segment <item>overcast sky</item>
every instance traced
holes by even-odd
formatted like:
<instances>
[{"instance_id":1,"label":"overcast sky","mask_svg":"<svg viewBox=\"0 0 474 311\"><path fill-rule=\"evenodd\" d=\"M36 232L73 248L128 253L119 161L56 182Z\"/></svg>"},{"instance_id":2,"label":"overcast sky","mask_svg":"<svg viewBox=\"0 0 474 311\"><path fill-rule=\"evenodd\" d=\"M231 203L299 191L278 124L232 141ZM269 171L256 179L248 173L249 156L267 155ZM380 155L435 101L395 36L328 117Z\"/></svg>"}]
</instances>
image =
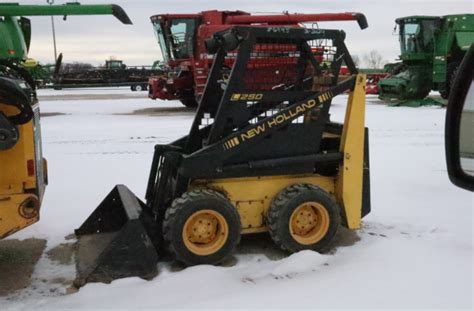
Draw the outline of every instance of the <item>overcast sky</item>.
<instances>
[{"instance_id":1,"label":"overcast sky","mask_svg":"<svg viewBox=\"0 0 474 311\"><path fill-rule=\"evenodd\" d=\"M346 43L351 53L361 57L372 49L378 50L386 61L393 61L399 54L398 38L392 34L395 18L410 15L440 15L474 13L474 0L302 0L206 0L127 0L117 0L112 2L95 0L78 1L83 4L115 3L120 5L128 14L134 25L124 25L111 16L71 16L64 22L61 17L56 17L56 34L58 50L64 54L64 62L88 62L97 65L112 57L123 60L127 65L151 65L153 61L161 57L149 18L152 15L166 13L194 13L209 9L230 10L240 10L257 13L264 12L316 13L335 12L360 12L365 14L368 20L369 28L360 31L356 22L340 22L320 23L319 28L332 28L345 30L347 34ZM46 17L32 17L33 37L30 56L44 63L52 62L54 58L50 19ZM46 0L41 1L21 1L30 4L45 4ZM73 1L56 0L55 3L60 4ZM1 2L21 2L18 0L1 0Z\"/></svg>"}]
</instances>

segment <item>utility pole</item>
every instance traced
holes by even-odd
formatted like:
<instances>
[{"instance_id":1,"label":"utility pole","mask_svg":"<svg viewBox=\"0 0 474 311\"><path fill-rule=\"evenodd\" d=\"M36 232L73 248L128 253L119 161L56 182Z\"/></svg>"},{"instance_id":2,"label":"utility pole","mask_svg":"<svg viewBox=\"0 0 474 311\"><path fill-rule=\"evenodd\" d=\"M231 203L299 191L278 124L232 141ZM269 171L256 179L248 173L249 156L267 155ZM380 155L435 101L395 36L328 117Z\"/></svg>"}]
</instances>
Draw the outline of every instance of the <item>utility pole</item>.
<instances>
[{"instance_id":1,"label":"utility pole","mask_svg":"<svg viewBox=\"0 0 474 311\"><path fill-rule=\"evenodd\" d=\"M54 53L54 60L55 64L57 60L57 50L56 45L55 30L54 17L52 16L51 15L52 32L53 37ZM53 5L54 4L54 0L46 0L46 1L49 5Z\"/></svg>"}]
</instances>

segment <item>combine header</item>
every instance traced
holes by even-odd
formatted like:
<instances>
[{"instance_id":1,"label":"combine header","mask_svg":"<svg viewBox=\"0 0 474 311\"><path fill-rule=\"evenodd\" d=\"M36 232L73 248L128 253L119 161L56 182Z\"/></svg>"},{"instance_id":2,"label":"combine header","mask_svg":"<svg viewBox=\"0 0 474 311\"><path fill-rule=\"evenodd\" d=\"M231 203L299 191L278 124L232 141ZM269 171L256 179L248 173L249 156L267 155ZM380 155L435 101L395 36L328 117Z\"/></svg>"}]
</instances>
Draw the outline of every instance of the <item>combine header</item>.
<instances>
[{"instance_id":1,"label":"combine header","mask_svg":"<svg viewBox=\"0 0 474 311\"><path fill-rule=\"evenodd\" d=\"M132 91L142 91L147 90L149 76L158 75L162 72L158 66L160 62L155 62L153 66L126 66L122 60L111 59L105 61L105 65L101 67L97 67L77 69L62 69L60 61L56 63L57 72L51 77L53 81L55 89L68 88L100 87L123 86L129 86ZM62 61L62 53L58 59Z\"/></svg>"},{"instance_id":2,"label":"combine header","mask_svg":"<svg viewBox=\"0 0 474 311\"><path fill-rule=\"evenodd\" d=\"M148 279L157 273L157 260L168 255L187 265L218 264L232 254L242 235L268 232L276 244L286 251L293 252L306 249L323 251L329 248L340 225L352 229L361 228L361 218L370 213L370 192L368 130L364 126L366 76L358 73L344 42L344 31L276 26L258 27L236 26L215 34L203 43L208 57L213 57L213 63L189 134L167 145L156 145L144 203L123 185L117 185L77 231L79 242L90 239L103 240L92 259L89 252L87 269L79 269L78 285L91 281L109 281L114 278L137 275ZM334 97L350 91L344 123L330 121L331 103ZM346 78L338 75L343 64L349 69ZM285 70L275 71L275 63ZM315 56L314 50L323 52ZM322 64L317 57L324 57Z\"/></svg>"},{"instance_id":3,"label":"combine header","mask_svg":"<svg viewBox=\"0 0 474 311\"><path fill-rule=\"evenodd\" d=\"M210 70L213 58L206 50L204 42L216 32L224 30L236 25L251 25L260 27L269 26L279 26L301 28L303 22L314 22L313 26L317 29L317 22L340 21L357 21L361 29L367 28L367 22L365 16L359 13L294 14L254 15L241 11L206 11L196 14L165 14L152 16L151 20L160 46L165 65L165 71L163 75L149 78L149 97L153 99L179 100L187 107L197 107L197 101L202 95ZM222 79L228 77L235 57L230 53L227 57L226 65L222 72ZM285 71L285 67L279 67L279 63L273 63L274 71ZM267 76L261 76L257 67L255 74L266 80ZM322 55L324 51L314 49L314 53ZM318 61L323 61L319 56Z\"/></svg>"}]
</instances>

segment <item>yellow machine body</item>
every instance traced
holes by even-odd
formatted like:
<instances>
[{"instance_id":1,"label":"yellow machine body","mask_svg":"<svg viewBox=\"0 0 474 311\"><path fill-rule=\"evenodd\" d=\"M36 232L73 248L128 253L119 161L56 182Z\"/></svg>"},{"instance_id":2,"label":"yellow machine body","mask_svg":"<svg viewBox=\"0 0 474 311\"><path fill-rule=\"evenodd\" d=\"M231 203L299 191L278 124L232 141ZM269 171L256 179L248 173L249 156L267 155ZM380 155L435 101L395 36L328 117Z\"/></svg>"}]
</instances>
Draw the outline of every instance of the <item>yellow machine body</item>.
<instances>
[{"instance_id":1,"label":"yellow machine body","mask_svg":"<svg viewBox=\"0 0 474 311\"><path fill-rule=\"evenodd\" d=\"M361 225L361 215L363 196L363 185L365 130L365 83L366 79L364 74L358 74L354 90L349 94L342 133L340 137L340 150L344 156L336 176L324 176L316 174L271 176L234 178L206 180L196 180L192 182L189 190L201 188L210 188L222 193L227 197L238 211L240 216L243 234L251 233L264 232L268 230L265 223L265 217L273 200L279 192L293 184L305 183L317 186L331 194L342 210L345 223L349 229L358 229ZM325 135L334 136L334 134L325 133Z\"/></svg>"},{"instance_id":2,"label":"yellow machine body","mask_svg":"<svg viewBox=\"0 0 474 311\"><path fill-rule=\"evenodd\" d=\"M17 142L12 148L0 151L0 238L4 238L38 221L39 219L39 212L47 178L46 160L42 158L40 125L39 120L39 108L37 104L33 108L35 117L25 124L18 126L19 138ZM0 111L7 115L12 113L12 107L0 104Z\"/></svg>"}]
</instances>

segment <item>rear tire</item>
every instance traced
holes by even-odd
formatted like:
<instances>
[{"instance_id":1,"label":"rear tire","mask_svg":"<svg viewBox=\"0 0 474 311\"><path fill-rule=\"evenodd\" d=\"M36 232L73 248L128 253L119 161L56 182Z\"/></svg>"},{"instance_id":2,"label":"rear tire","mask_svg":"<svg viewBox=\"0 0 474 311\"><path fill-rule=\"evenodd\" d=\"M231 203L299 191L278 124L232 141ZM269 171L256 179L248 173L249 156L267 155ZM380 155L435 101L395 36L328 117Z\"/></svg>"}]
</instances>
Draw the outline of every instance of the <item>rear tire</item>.
<instances>
[{"instance_id":1,"label":"rear tire","mask_svg":"<svg viewBox=\"0 0 474 311\"><path fill-rule=\"evenodd\" d=\"M135 87L135 91L140 92L143 90L143 89L141 85L136 85Z\"/></svg>"},{"instance_id":2,"label":"rear tire","mask_svg":"<svg viewBox=\"0 0 474 311\"><path fill-rule=\"evenodd\" d=\"M213 265L221 262L233 253L234 249L240 241L241 233L241 228L240 217L235 207L231 204L229 200L217 191L206 189L200 189L184 193L181 197L174 200L171 207L167 208L163 224L163 230L164 238L170 252L178 260L188 265L209 264Z\"/></svg>"},{"instance_id":3,"label":"rear tire","mask_svg":"<svg viewBox=\"0 0 474 311\"><path fill-rule=\"evenodd\" d=\"M325 250L333 240L340 224L340 216L339 208L330 195L324 190L316 186L309 184L296 184L288 187L280 192L273 200L266 218L266 222L271 236L274 242L282 249L291 252L296 252L302 250L312 250L320 252Z\"/></svg>"}]
</instances>

